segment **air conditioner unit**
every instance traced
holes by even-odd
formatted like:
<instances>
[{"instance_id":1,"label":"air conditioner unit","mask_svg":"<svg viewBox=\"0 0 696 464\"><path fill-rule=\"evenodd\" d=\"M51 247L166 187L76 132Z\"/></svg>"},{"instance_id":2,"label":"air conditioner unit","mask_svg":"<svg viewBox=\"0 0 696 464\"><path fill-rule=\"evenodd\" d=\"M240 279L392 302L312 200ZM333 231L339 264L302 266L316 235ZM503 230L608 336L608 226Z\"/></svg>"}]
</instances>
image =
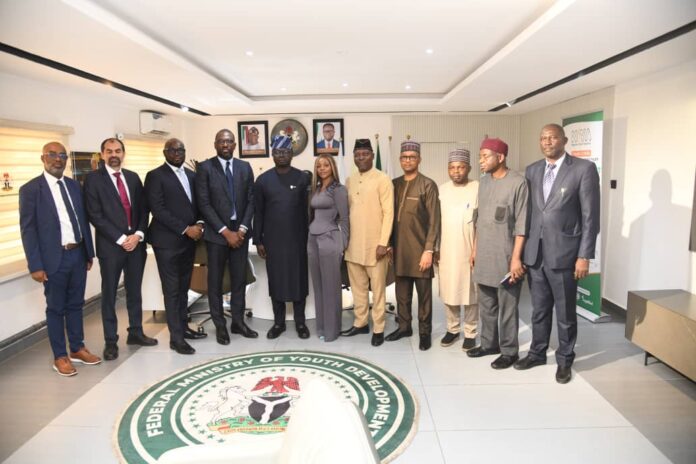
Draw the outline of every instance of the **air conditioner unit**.
<instances>
[{"instance_id":1,"label":"air conditioner unit","mask_svg":"<svg viewBox=\"0 0 696 464\"><path fill-rule=\"evenodd\" d=\"M152 111L140 111L140 130L141 134L154 135L168 135L171 131L172 124L170 119L164 114Z\"/></svg>"}]
</instances>

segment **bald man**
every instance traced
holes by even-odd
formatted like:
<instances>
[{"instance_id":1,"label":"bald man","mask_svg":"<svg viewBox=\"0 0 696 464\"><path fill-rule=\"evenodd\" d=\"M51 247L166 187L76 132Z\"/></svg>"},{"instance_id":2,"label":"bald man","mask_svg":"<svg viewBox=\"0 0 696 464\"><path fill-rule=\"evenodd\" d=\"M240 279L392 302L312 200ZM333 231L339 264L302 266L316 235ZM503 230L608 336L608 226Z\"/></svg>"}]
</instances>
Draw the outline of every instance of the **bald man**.
<instances>
[{"instance_id":1,"label":"bald man","mask_svg":"<svg viewBox=\"0 0 696 464\"><path fill-rule=\"evenodd\" d=\"M92 365L101 363L101 359L88 351L84 344L83 312L86 272L91 269L94 252L91 233L86 216L79 184L74 180L63 176L68 157L65 147L57 142L50 142L43 147L41 159L44 166L44 172L21 187L19 192L20 225L22 242L32 279L43 285L46 299L46 319L49 339L54 357L53 369L61 376L72 376L78 374L72 362ZM69 357L65 345L66 331L70 349Z\"/></svg>"},{"instance_id":2,"label":"bald man","mask_svg":"<svg viewBox=\"0 0 696 464\"><path fill-rule=\"evenodd\" d=\"M173 138L166 141L163 152L165 161L161 166L147 173L144 187L152 219L149 225L147 237L153 248L161 281L168 327L170 334L170 348L180 354L192 354L196 351L185 339L193 340L206 337L207 334L194 331L188 327L188 296L195 254L195 243L203 237L203 224L199 219L195 198L194 172L184 166L186 151L183 141Z\"/></svg>"}]
</instances>

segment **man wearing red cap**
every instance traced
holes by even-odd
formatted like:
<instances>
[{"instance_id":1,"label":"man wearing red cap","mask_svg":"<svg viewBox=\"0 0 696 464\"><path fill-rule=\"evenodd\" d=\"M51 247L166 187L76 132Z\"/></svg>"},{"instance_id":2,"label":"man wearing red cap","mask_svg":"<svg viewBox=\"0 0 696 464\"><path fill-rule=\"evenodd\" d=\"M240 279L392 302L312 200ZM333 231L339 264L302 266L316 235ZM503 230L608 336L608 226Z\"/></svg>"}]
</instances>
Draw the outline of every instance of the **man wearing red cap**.
<instances>
[{"instance_id":1,"label":"man wearing red cap","mask_svg":"<svg viewBox=\"0 0 696 464\"><path fill-rule=\"evenodd\" d=\"M545 157L527 167L526 176L529 182L531 194L529 240L524 251L524 260L529 268L530 278L530 291L533 305L532 322L532 341L528 355L514 364L516 369L523 370L545 364L555 306L559 344L555 354L557 363L556 382L564 384L570 381L577 331L576 299L577 281L588 274L590 259L594 258L596 238L599 231L600 201L599 177L596 167L592 162L568 155L565 151L567 140L563 128L555 123L543 127L540 137L540 148Z\"/></svg>"},{"instance_id":2,"label":"man wearing red cap","mask_svg":"<svg viewBox=\"0 0 696 464\"><path fill-rule=\"evenodd\" d=\"M481 345L467 352L468 357L478 357L501 353L490 365L495 369L504 369L513 365L518 358L519 345L518 340L518 305L524 271L522 263L522 253L525 240L528 196L527 182L522 175L509 169L506 164L508 146L503 140L486 138L481 144L479 155L481 169L486 175L480 179L478 212L476 220L476 241L472 258L474 269L474 281L479 285L479 300Z\"/></svg>"}]
</instances>

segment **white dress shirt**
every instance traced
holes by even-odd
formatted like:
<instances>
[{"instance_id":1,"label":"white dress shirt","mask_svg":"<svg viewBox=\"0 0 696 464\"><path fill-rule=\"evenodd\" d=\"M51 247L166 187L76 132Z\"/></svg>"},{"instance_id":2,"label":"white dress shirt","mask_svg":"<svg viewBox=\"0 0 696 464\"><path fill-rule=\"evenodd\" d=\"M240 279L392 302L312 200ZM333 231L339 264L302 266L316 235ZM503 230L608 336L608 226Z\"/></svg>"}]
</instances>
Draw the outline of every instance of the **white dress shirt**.
<instances>
[{"instance_id":1,"label":"white dress shirt","mask_svg":"<svg viewBox=\"0 0 696 464\"><path fill-rule=\"evenodd\" d=\"M67 208L63 200L58 183L59 180L62 181L71 204L69 207L75 211L72 198L71 197L64 176L59 179L45 171L43 173L49 186L57 211L60 225L61 241L62 246L72 243L74 244L77 241L75 237ZM78 228L80 227L78 218ZM79 230L82 234L83 230Z\"/></svg>"}]
</instances>

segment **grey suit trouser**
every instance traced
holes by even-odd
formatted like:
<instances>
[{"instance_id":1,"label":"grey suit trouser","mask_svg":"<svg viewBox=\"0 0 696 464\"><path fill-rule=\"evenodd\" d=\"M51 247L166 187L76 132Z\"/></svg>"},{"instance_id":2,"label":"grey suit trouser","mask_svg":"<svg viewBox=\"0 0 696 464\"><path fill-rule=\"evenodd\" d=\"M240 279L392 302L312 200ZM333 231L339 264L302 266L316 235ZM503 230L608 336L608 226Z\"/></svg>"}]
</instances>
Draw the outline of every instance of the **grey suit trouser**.
<instances>
[{"instance_id":1,"label":"grey suit trouser","mask_svg":"<svg viewBox=\"0 0 696 464\"><path fill-rule=\"evenodd\" d=\"M309 269L312 279L315 303L317 332L319 336L325 337L325 341L332 341L338 338L341 330L342 302L341 287L342 283L341 274L341 263L343 248L341 231L335 230L318 235L308 235L308 257Z\"/></svg>"},{"instance_id":2,"label":"grey suit trouser","mask_svg":"<svg viewBox=\"0 0 696 464\"><path fill-rule=\"evenodd\" d=\"M533 336L529 354L532 359L545 360L552 328L553 313L555 308L559 346L555 354L558 365L562 367L571 367L575 357L574 348L577 337L577 317L576 310L577 282L574 277L574 269L552 269L545 267L542 259L541 263L529 268L529 284L533 308L532 319L532 330Z\"/></svg>"},{"instance_id":3,"label":"grey suit trouser","mask_svg":"<svg viewBox=\"0 0 696 464\"><path fill-rule=\"evenodd\" d=\"M479 284L479 310L481 321L480 329L481 337L481 348L485 350L495 350L499 348L502 354L508 356L517 356L519 351L518 333L519 329L518 304L522 285L519 283L511 287L507 288L501 286L495 287Z\"/></svg>"}]
</instances>

